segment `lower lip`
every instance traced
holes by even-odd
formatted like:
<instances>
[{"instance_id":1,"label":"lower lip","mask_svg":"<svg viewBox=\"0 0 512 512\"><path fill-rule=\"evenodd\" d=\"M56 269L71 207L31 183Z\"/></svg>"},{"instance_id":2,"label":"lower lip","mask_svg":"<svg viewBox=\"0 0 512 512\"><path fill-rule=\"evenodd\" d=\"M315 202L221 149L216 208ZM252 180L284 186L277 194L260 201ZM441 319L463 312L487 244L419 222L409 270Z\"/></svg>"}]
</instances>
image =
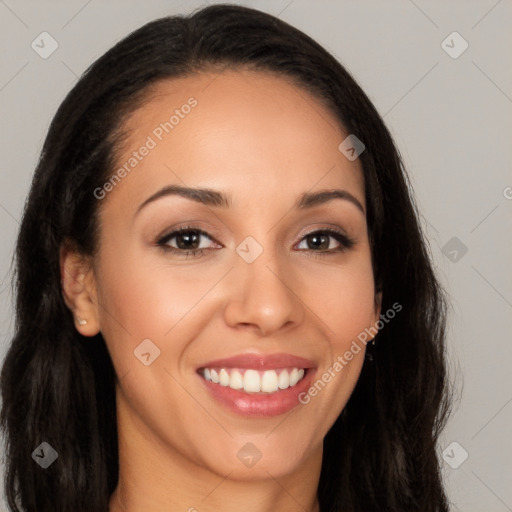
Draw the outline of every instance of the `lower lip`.
<instances>
[{"instance_id":1,"label":"lower lip","mask_svg":"<svg viewBox=\"0 0 512 512\"><path fill-rule=\"evenodd\" d=\"M215 399L232 411L240 415L258 417L266 417L277 416L288 412L300 404L299 399L300 394L305 392L309 387L315 372L314 368L308 368L304 377L294 386L283 390L279 390L273 393L248 393L208 381L199 374L199 377L213 397Z\"/></svg>"}]
</instances>

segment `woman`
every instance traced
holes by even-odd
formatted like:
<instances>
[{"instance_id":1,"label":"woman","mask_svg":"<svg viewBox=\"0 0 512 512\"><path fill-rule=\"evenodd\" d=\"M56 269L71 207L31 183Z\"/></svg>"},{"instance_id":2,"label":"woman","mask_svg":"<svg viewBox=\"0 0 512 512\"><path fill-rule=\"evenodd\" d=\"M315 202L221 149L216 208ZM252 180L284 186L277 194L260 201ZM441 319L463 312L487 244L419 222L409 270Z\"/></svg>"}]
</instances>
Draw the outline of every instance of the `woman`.
<instances>
[{"instance_id":1,"label":"woman","mask_svg":"<svg viewBox=\"0 0 512 512\"><path fill-rule=\"evenodd\" d=\"M16 332L2 369L2 425L6 435L6 495L12 511L162 511L167 510L448 511L435 446L448 411L445 365L445 299L432 267L398 151L374 106L346 70L306 34L267 14L243 7L214 5L186 17L167 17L147 24L121 41L91 66L62 103L50 127L32 185L18 239Z\"/></svg>"}]
</instances>

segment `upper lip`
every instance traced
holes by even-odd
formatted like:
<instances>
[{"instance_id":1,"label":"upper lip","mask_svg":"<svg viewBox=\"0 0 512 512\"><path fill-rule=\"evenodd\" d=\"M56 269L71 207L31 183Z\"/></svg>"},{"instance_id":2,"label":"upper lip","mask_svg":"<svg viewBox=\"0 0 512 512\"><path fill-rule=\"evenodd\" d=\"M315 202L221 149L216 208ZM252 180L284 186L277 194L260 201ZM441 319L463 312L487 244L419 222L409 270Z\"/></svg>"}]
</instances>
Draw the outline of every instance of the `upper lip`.
<instances>
[{"instance_id":1,"label":"upper lip","mask_svg":"<svg viewBox=\"0 0 512 512\"><path fill-rule=\"evenodd\" d=\"M266 370L285 368L289 367L302 368L312 368L316 367L313 361L300 357L284 353L265 354L251 353L244 353L229 357L207 362L198 368L213 368L217 367L232 368L257 369Z\"/></svg>"}]
</instances>

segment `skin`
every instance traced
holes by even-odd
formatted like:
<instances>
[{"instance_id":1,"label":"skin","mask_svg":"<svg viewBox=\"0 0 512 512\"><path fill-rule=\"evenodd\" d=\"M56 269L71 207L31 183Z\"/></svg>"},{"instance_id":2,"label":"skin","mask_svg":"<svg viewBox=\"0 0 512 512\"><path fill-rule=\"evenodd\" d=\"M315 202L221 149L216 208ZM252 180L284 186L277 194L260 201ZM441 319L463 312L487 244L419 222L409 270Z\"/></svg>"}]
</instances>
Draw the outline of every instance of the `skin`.
<instances>
[{"instance_id":1,"label":"skin","mask_svg":"<svg viewBox=\"0 0 512 512\"><path fill-rule=\"evenodd\" d=\"M364 361L364 347L309 404L296 406L291 413L272 417L243 417L219 405L208 393L196 370L201 363L246 352L265 353L284 352L314 360L319 378L349 347L358 334L379 320L380 298L375 292L365 214L349 201L338 198L305 210L292 208L301 193L340 188L350 193L366 208L363 177L359 160L349 161L337 148L348 135L322 102L282 78L261 72L229 70L220 74L211 72L158 83L148 101L125 122L131 133L117 160L121 166L163 120L193 96L198 103L100 203L100 248L91 260L62 248L61 264L66 302L77 318L76 327L85 337L102 331L117 373L117 406L120 458L120 481L110 501L110 512L213 511L319 511L316 495L321 467L323 438L344 407L355 386ZM201 237L202 255L187 258L155 246L158 237L190 222L213 238ZM179 196L165 196L136 211L157 190L172 184L215 189L230 196L230 207L207 206ZM307 234L335 226L355 240L355 246L337 253L340 243L329 236L328 254L308 242ZM261 245L263 253L250 265L234 250L249 235ZM160 356L146 367L133 354L143 339L150 339L160 349ZM263 454L251 469L239 461L237 452L249 441ZM79 325L78 318L87 319L87 324ZM176 237L167 243L177 247Z\"/></svg>"}]
</instances>

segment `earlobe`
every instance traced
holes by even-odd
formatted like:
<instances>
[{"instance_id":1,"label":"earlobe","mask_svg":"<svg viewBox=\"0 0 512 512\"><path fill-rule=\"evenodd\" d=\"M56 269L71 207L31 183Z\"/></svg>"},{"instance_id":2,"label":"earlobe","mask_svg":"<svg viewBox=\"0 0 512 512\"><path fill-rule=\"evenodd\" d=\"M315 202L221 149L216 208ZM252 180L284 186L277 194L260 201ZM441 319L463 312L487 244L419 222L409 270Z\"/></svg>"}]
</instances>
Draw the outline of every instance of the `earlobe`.
<instances>
[{"instance_id":1,"label":"earlobe","mask_svg":"<svg viewBox=\"0 0 512 512\"><path fill-rule=\"evenodd\" d=\"M61 289L63 298L67 306L73 314L77 331L84 336L94 336L100 332L97 303L97 296L93 269L89 259L72 247L71 243L63 243L60 249Z\"/></svg>"}]
</instances>

